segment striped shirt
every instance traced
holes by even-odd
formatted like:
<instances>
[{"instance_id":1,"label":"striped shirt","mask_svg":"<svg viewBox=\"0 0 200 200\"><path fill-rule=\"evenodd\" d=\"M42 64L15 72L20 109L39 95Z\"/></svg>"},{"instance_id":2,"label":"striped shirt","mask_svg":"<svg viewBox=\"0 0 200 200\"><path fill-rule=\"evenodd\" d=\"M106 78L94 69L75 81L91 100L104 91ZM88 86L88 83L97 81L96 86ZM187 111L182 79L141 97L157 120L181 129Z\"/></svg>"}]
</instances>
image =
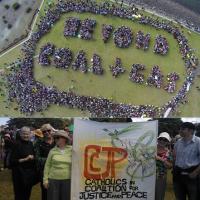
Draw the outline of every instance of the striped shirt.
<instances>
[{"instance_id":1,"label":"striped shirt","mask_svg":"<svg viewBox=\"0 0 200 200\"><path fill-rule=\"evenodd\" d=\"M175 149L176 158L175 162L175 166L177 166L183 169L186 169L191 167L194 166L200 165L200 138L193 135L192 139L188 141L186 141L182 138L176 142L174 149Z\"/></svg>"}]
</instances>

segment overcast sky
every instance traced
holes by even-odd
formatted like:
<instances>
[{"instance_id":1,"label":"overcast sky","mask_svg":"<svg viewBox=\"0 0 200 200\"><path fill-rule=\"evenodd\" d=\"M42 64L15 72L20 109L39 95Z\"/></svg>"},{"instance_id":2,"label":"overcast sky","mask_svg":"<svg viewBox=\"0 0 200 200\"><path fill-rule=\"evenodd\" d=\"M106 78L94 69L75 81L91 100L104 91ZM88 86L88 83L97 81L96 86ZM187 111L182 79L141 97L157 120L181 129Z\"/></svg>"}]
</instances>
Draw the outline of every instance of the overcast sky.
<instances>
[{"instance_id":1,"label":"overcast sky","mask_svg":"<svg viewBox=\"0 0 200 200\"><path fill-rule=\"evenodd\" d=\"M6 123L10 118L2 117L0 117L0 125L5 125Z\"/></svg>"},{"instance_id":2,"label":"overcast sky","mask_svg":"<svg viewBox=\"0 0 200 200\"><path fill-rule=\"evenodd\" d=\"M197 123L198 122L199 123L200 122L200 118L182 118L182 121L186 122L190 122Z\"/></svg>"}]
</instances>

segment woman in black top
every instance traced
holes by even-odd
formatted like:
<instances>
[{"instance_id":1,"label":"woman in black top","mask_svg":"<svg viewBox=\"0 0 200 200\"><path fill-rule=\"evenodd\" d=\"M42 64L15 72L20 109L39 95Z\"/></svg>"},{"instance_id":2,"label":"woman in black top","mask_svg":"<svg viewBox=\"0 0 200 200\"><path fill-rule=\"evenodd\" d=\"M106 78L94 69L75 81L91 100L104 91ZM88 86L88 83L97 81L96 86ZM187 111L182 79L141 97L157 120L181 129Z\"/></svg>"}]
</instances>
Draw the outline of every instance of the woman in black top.
<instances>
[{"instance_id":1,"label":"woman in black top","mask_svg":"<svg viewBox=\"0 0 200 200\"><path fill-rule=\"evenodd\" d=\"M12 152L11 157L12 174L15 197L15 200L30 200L31 190L34 183L34 179L36 178L36 174L34 150L33 145L30 141L31 132L29 127L22 127L20 131L20 140L16 142Z\"/></svg>"},{"instance_id":2,"label":"woman in black top","mask_svg":"<svg viewBox=\"0 0 200 200\"><path fill-rule=\"evenodd\" d=\"M34 146L35 152L35 158L36 162L37 170L39 172L41 191L41 200L47 200L47 190L43 185L43 173L46 160L48 156L49 152L55 145L52 134L53 134L54 128L49 124L43 124L41 128L39 129L42 131L43 135L44 136L42 140L38 140L35 144Z\"/></svg>"}]
</instances>

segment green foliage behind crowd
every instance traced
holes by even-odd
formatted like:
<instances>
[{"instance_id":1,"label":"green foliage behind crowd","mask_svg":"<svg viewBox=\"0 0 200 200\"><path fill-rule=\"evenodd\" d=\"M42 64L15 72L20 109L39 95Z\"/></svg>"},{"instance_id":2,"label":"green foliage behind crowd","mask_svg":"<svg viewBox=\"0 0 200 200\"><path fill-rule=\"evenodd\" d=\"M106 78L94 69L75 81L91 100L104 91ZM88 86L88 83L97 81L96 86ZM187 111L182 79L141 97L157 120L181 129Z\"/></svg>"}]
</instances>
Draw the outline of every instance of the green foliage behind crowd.
<instances>
[{"instance_id":1,"label":"green foliage behind crowd","mask_svg":"<svg viewBox=\"0 0 200 200\"><path fill-rule=\"evenodd\" d=\"M24 126L30 126L28 127L38 128L42 126L44 124L49 123L56 129L62 129L66 126L70 125L73 121L71 118L11 118L8 122L8 124L9 128L14 129L12 128L16 128L18 129Z\"/></svg>"}]
</instances>

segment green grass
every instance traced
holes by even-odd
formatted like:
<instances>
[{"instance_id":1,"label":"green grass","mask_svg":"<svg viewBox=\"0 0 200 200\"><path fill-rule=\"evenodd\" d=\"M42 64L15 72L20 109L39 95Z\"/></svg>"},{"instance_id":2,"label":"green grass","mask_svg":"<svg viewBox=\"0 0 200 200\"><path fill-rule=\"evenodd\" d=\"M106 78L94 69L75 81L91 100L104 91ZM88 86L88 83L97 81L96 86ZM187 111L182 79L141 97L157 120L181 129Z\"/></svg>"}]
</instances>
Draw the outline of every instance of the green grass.
<instances>
[{"instance_id":1,"label":"green grass","mask_svg":"<svg viewBox=\"0 0 200 200\"><path fill-rule=\"evenodd\" d=\"M144 73L146 79L151 71L152 66L158 64L166 78L167 74L174 71L178 72L181 76L183 78L185 74L183 66L184 65L180 55L178 52L178 47L172 36L167 33L143 26L128 20L122 20L116 17L92 16L89 14L84 14L71 13L62 15L61 20L52 28L51 32L41 39L38 48L50 41L58 47L69 47L74 53L76 55L79 49L86 51L88 60L91 58L94 52L100 55L102 59L102 65L106 73L102 76L94 75L90 73L86 74L79 72L75 72L71 69L67 71L53 67L41 67L36 60L35 65L35 78L47 85L55 85L61 90L67 90L72 84L71 80L75 80L74 86L77 94L93 96L103 96L110 99L116 100L114 101L135 104L148 104L161 105L171 98L171 95L161 89L151 88L144 85L139 85L131 82L128 78L132 63L140 63L145 64L147 68ZM122 25L130 26L135 33L142 29L145 33L150 32L152 36L150 48L147 52L136 49L135 44L131 45L131 47L127 49L122 49L115 47L112 37L107 44L104 44L101 38L101 27L102 23L111 24L116 28ZM87 41L76 38L66 38L63 36L64 24L66 19L72 16L77 16L81 19L90 18L96 19L97 23L94 33L92 41ZM168 56L160 56L153 53L153 47L155 38L158 33L166 36L170 45L170 50ZM120 77L115 79L109 70L109 65L114 64L115 58L120 57L127 72ZM183 80L182 78L178 83L178 88L182 85ZM47 74L53 76L53 81L47 78ZM174 60L174 54L178 54L176 60ZM40 52L38 50L36 54ZM162 98L158 98L159 95Z\"/></svg>"},{"instance_id":2,"label":"green grass","mask_svg":"<svg viewBox=\"0 0 200 200\"><path fill-rule=\"evenodd\" d=\"M7 66L16 61L16 59L22 57L21 55L20 48L21 50L21 45L17 47L12 50L11 51L0 58L0 68L3 68Z\"/></svg>"},{"instance_id":3,"label":"green grass","mask_svg":"<svg viewBox=\"0 0 200 200\"><path fill-rule=\"evenodd\" d=\"M181 58L177 44L177 43L170 34L160 30L156 30L151 27L137 24L137 23L127 20L123 20L116 17L108 17L93 15L87 13L81 14L73 13L63 14L60 21L52 28L51 32L41 39L37 47L36 56L39 52L39 48L46 43L50 42L61 48L64 47L68 47L74 52L74 58L80 48L87 52L88 64L94 52L100 55L102 59L102 63L105 73L103 76L98 76L91 73L85 74L70 69L69 71L58 69L53 66L45 67L40 67L36 58L34 71L35 79L47 85L54 85L62 91L66 91L73 86L76 93L81 95L102 96L113 100L117 102L130 103L135 105L146 104L151 104L160 106L172 98L175 93L171 95L162 89L158 89L144 85L139 85L130 81L128 78L132 63L138 63L145 64L147 68L144 72L145 80L148 76L153 65L159 65L162 72L163 72L165 84L166 82L166 74L174 71L180 74L181 78L177 83L177 91L181 86L185 76L184 64ZM150 49L146 52L136 49L134 41L129 49L120 49L115 47L112 37L107 44L104 44L101 38L101 27L102 23L111 24L116 28L122 25L126 25L130 27L136 36L137 31L142 30L144 33L151 32L151 40ZM76 38L66 38L63 36L64 24L65 20L70 16L75 16L84 19L88 17L97 20L97 25L95 28L92 41L87 41ZM200 92L193 86L189 94L189 104L180 107L181 116L197 116L200 114L199 103ZM47 117L51 115L60 117L65 116L83 116L88 115L88 112L82 112L78 110L65 108L52 105L50 108L42 113L35 113L34 116L43 116ZM169 43L170 49L167 56L160 56L153 53L153 47L157 33L166 36ZM113 65L116 57L121 57L123 66L126 68L126 73L117 78L113 78L109 69L109 65ZM189 40L189 44L194 47L197 56L200 58L200 35L196 34L197 33L188 34L188 30L184 28L183 31ZM19 111L12 109L17 107L16 103L12 103L9 108L5 108L7 103L2 101L6 100L2 96L0 99L1 112L3 115L14 116L23 116ZM15 60L19 55L19 47L0 59L0 67L4 66L4 63ZM195 86L199 84L199 79L196 79ZM52 79L47 78L48 75L52 76ZM180 112L174 115L179 116Z\"/></svg>"},{"instance_id":4,"label":"green grass","mask_svg":"<svg viewBox=\"0 0 200 200\"><path fill-rule=\"evenodd\" d=\"M11 175L11 171L10 170L7 170L0 172L0 186L1 184L0 193L0 199L5 200L13 200L14 198L14 193L13 188ZM40 185L38 184L39 185L35 185L32 189L32 191L30 200L36 200L41 199L40 196L41 196L40 191Z\"/></svg>"},{"instance_id":5,"label":"green grass","mask_svg":"<svg viewBox=\"0 0 200 200\"><path fill-rule=\"evenodd\" d=\"M5 200L3 199L9 200L13 200L14 198L12 182L11 178L11 174L10 170L5 170L7 171L0 172L0 186L1 184L0 193L0 199ZM172 177L170 170L168 173L167 189L166 190L165 200L175 200L174 193L173 194ZM29 200L36 200L40 199L40 188L39 184L35 186L34 185L31 195L31 199Z\"/></svg>"}]
</instances>

